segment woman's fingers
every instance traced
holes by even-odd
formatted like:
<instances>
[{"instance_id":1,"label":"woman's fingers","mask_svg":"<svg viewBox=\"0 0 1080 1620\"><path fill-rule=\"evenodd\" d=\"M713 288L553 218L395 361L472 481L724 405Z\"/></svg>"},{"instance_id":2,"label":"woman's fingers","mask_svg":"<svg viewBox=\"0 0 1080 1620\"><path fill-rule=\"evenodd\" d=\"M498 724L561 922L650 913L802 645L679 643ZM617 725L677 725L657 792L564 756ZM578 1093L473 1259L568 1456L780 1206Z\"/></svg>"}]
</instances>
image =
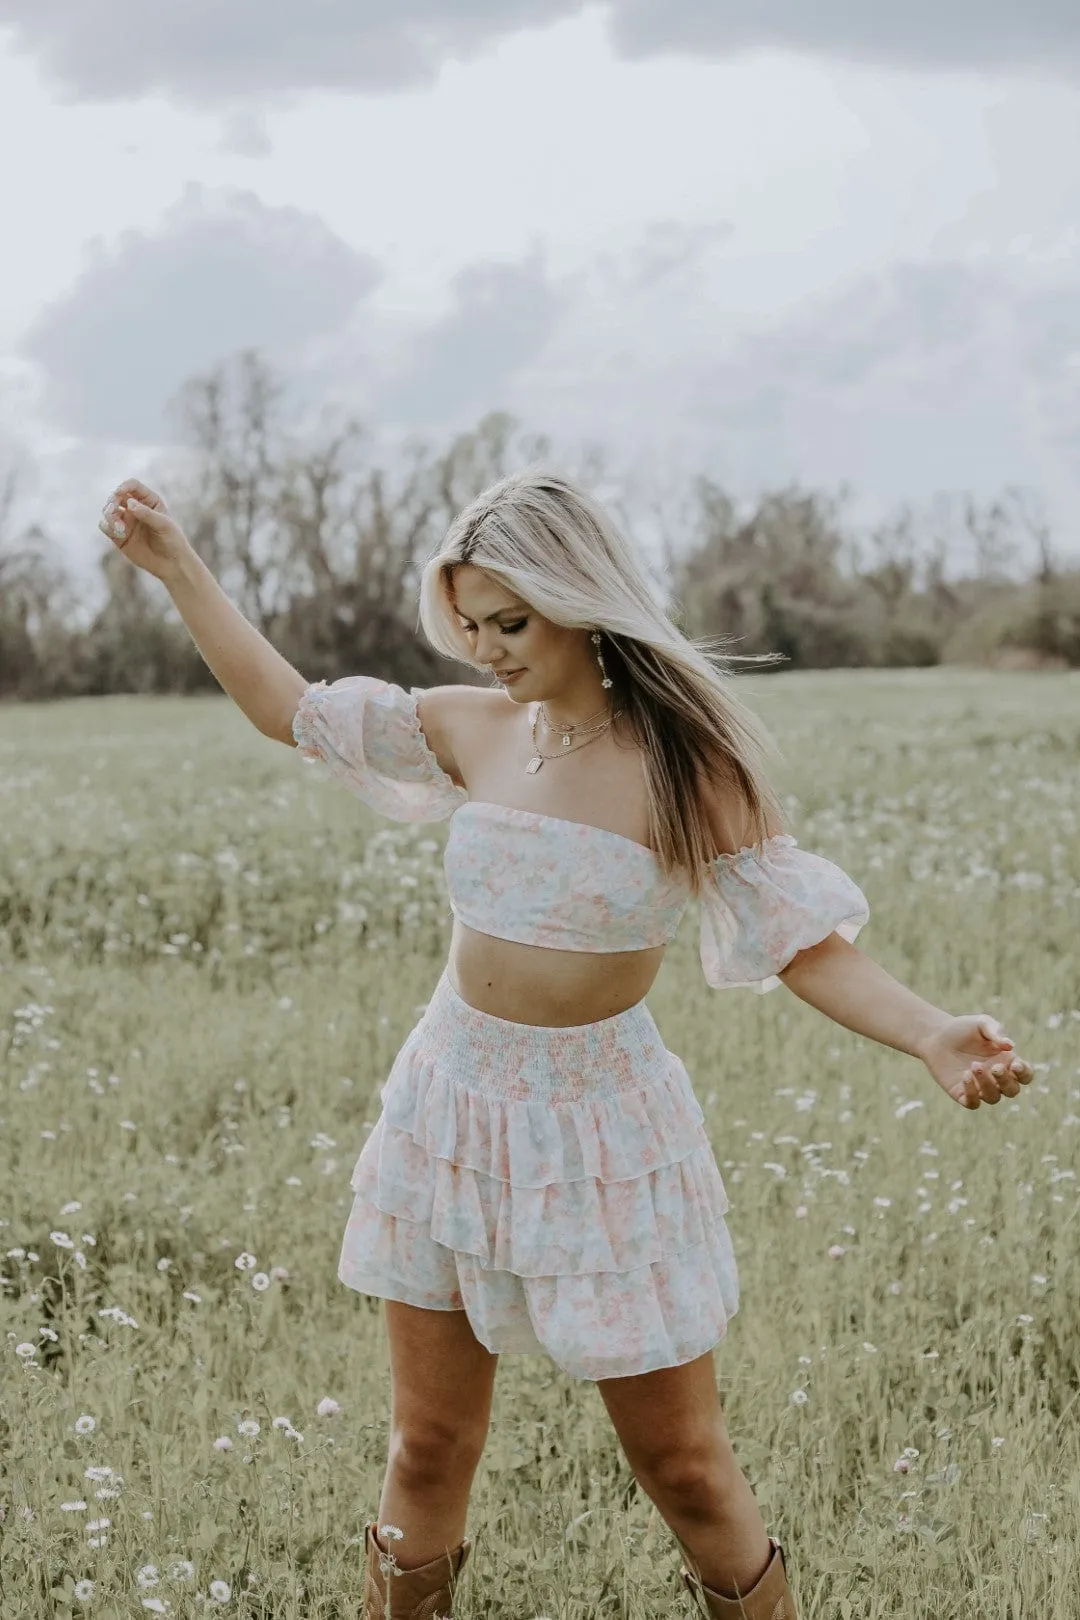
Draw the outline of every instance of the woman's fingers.
<instances>
[{"instance_id":1,"label":"woman's fingers","mask_svg":"<svg viewBox=\"0 0 1080 1620\"><path fill-rule=\"evenodd\" d=\"M104 508L98 527L115 543L122 543L129 539L132 531L132 522L126 515L125 510L114 498L110 498Z\"/></svg>"},{"instance_id":2,"label":"woman's fingers","mask_svg":"<svg viewBox=\"0 0 1080 1620\"><path fill-rule=\"evenodd\" d=\"M979 1018L977 1027L980 1035L994 1048L1007 1050L1012 1048L1013 1044L1002 1025L995 1019L987 1015Z\"/></svg>"},{"instance_id":3,"label":"woman's fingers","mask_svg":"<svg viewBox=\"0 0 1080 1620\"><path fill-rule=\"evenodd\" d=\"M134 495L148 504L154 504L157 498L154 492L148 486L138 479L130 478L118 485L113 493L116 498L122 495Z\"/></svg>"},{"instance_id":4,"label":"woman's fingers","mask_svg":"<svg viewBox=\"0 0 1080 1620\"><path fill-rule=\"evenodd\" d=\"M117 509L106 508L97 526L114 543L124 544L130 537L130 530L128 525Z\"/></svg>"},{"instance_id":5,"label":"woman's fingers","mask_svg":"<svg viewBox=\"0 0 1080 1620\"><path fill-rule=\"evenodd\" d=\"M996 1063L991 1066L991 1074L997 1083L1002 1095L1011 1098L1019 1094L1020 1086L1019 1082L1010 1066L1002 1063Z\"/></svg>"},{"instance_id":6,"label":"woman's fingers","mask_svg":"<svg viewBox=\"0 0 1080 1620\"><path fill-rule=\"evenodd\" d=\"M975 1071L981 1099L988 1104L996 1104L1000 1099L1001 1095L997 1080L993 1076L987 1064L977 1062L973 1067Z\"/></svg>"}]
</instances>

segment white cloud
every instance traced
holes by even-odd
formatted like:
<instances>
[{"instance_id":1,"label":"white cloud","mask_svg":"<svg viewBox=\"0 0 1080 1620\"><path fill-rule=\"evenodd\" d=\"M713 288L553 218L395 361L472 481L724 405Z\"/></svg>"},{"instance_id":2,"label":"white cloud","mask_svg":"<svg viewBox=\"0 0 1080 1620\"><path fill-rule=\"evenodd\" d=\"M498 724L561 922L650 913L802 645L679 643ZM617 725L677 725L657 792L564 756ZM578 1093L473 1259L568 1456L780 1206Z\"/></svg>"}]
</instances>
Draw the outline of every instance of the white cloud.
<instances>
[{"instance_id":1,"label":"white cloud","mask_svg":"<svg viewBox=\"0 0 1080 1620\"><path fill-rule=\"evenodd\" d=\"M338 330L381 279L379 266L335 236L321 220L293 207L269 208L252 194L234 190L211 193L193 183L155 230L126 230L114 244L91 243L91 261L65 293L42 310L23 337L18 352L41 367L45 381L45 411L54 426L83 437L153 443L170 436L164 408L183 382L241 348L257 348L286 369L302 366L309 345Z\"/></svg>"}]
</instances>

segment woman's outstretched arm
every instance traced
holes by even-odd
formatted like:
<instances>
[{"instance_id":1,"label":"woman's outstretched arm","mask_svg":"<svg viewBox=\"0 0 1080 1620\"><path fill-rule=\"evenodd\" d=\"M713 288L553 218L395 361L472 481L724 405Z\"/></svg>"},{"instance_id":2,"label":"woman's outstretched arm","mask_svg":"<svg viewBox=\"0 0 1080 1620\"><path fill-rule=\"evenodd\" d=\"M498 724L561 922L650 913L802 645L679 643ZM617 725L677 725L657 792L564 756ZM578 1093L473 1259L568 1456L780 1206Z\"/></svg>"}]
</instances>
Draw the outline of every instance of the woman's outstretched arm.
<instances>
[{"instance_id":1,"label":"woman's outstretched arm","mask_svg":"<svg viewBox=\"0 0 1080 1620\"><path fill-rule=\"evenodd\" d=\"M1021 1086L1032 1081L1032 1065L1015 1054L1014 1045L999 1022L989 1014L954 1016L919 997L856 947L833 933L818 945L800 952L779 977L796 996L848 1029L921 1060L939 1084L953 1100L970 1109L1017 1095Z\"/></svg>"},{"instance_id":2,"label":"woman's outstretched arm","mask_svg":"<svg viewBox=\"0 0 1080 1620\"><path fill-rule=\"evenodd\" d=\"M171 516L162 497L139 480L129 479L117 487L104 509L98 526L133 565L163 581L196 646L216 679L256 728L270 738L293 745L292 720L307 682L232 603Z\"/></svg>"}]
</instances>

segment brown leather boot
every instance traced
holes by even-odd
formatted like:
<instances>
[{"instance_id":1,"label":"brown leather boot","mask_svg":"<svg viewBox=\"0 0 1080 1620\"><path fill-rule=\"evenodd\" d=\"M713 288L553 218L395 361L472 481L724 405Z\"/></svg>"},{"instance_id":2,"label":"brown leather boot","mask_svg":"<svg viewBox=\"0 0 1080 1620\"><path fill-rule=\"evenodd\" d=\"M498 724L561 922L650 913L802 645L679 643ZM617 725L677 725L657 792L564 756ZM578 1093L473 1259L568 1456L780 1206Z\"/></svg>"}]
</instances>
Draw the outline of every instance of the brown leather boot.
<instances>
[{"instance_id":1,"label":"brown leather boot","mask_svg":"<svg viewBox=\"0 0 1080 1620\"><path fill-rule=\"evenodd\" d=\"M704 1585L699 1576L688 1569L683 1569L683 1580L703 1613L712 1620L797 1620L793 1596L786 1577L785 1556L780 1543L769 1537L772 1552L768 1565L751 1590L739 1597L727 1597ZM679 1543L688 1564L695 1565L688 1550L680 1539Z\"/></svg>"},{"instance_id":2,"label":"brown leather boot","mask_svg":"<svg viewBox=\"0 0 1080 1620\"><path fill-rule=\"evenodd\" d=\"M399 1572L384 1571L383 1562L390 1556L376 1537L376 1523L368 1522L364 1530L365 1566L362 1620L451 1620L454 1588L472 1549L472 1542L468 1537L455 1549L418 1568Z\"/></svg>"}]
</instances>

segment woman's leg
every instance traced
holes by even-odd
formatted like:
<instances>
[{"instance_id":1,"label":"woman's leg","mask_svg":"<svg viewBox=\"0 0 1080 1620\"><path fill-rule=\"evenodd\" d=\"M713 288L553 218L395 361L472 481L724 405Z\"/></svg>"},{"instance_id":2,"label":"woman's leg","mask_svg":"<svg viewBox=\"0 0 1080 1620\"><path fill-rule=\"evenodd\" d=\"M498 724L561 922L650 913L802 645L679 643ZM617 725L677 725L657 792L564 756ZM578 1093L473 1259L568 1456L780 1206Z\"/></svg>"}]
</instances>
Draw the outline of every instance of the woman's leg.
<instances>
[{"instance_id":1,"label":"woman's leg","mask_svg":"<svg viewBox=\"0 0 1080 1620\"><path fill-rule=\"evenodd\" d=\"M387 1470L380 1499L378 1523L396 1526L404 1532L404 1540L378 1536L403 1571L417 1568L459 1545L464 1538L469 1491L487 1439L498 1357L481 1345L474 1335L465 1312L424 1309L389 1300L385 1302L391 1366L391 1412Z\"/></svg>"},{"instance_id":2,"label":"woman's leg","mask_svg":"<svg viewBox=\"0 0 1080 1620\"><path fill-rule=\"evenodd\" d=\"M729 1441L717 1389L713 1356L710 1352L689 1363L640 1375L598 1381L598 1387L629 1463L642 1488L694 1560L703 1583L726 1595L749 1592L765 1569L771 1554L769 1539L752 1491L736 1460Z\"/></svg>"}]
</instances>

